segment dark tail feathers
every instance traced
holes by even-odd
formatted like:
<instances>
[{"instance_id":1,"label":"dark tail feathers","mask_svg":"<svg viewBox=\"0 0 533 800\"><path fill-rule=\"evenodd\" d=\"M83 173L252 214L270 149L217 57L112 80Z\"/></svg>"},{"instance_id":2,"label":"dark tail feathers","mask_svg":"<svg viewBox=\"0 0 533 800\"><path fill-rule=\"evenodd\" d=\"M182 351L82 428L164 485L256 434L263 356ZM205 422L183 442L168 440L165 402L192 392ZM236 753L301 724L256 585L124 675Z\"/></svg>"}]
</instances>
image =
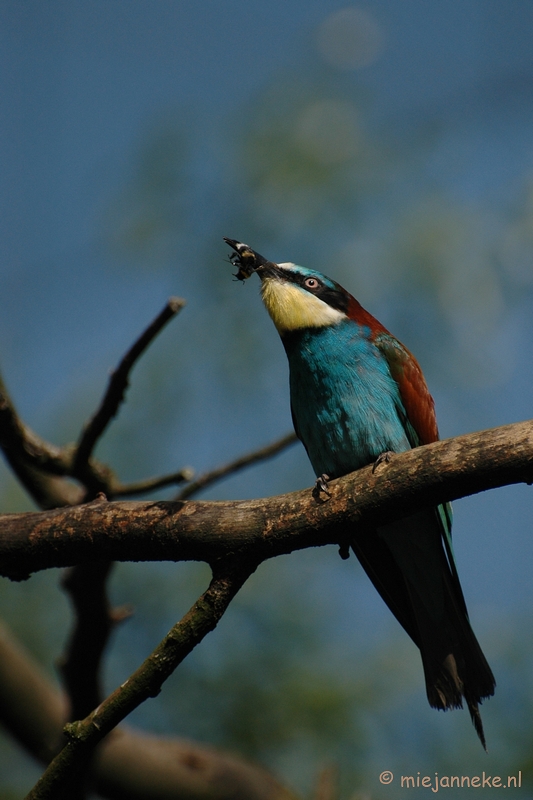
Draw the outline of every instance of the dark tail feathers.
<instances>
[{"instance_id":1,"label":"dark tail feathers","mask_svg":"<svg viewBox=\"0 0 533 800\"><path fill-rule=\"evenodd\" d=\"M442 542L442 524L434 509L427 509L409 517L381 527L376 530L359 530L351 537L352 548L378 591L393 613L421 651L428 699L431 706L438 709L462 708L465 699L475 729L485 750L486 743L478 706L486 698L494 694L495 680L470 625L462 591L454 564L449 559Z\"/></svg>"},{"instance_id":2,"label":"dark tail feathers","mask_svg":"<svg viewBox=\"0 0 533 800\"><path fill-rule=\"evenodd\" d=\"M443 661L438 672L428 667L427 660L422 652L426 682L427 695L430 705L435 708L443 710L463 707L463 696L467 705L473 725L485 751L487 750L482 720L479 709L483 699L493 695L495 686L494 677L481 651L473 633L470 628L470 634L476 646L476 668L472 670L472 661L468 662L470 667L466 674L475 672L474 685L472 687L472 677L466 686L461 678L454 653L449 653ZM460 674L465 674L462 669Z\"/></svg>"}]
</instances>

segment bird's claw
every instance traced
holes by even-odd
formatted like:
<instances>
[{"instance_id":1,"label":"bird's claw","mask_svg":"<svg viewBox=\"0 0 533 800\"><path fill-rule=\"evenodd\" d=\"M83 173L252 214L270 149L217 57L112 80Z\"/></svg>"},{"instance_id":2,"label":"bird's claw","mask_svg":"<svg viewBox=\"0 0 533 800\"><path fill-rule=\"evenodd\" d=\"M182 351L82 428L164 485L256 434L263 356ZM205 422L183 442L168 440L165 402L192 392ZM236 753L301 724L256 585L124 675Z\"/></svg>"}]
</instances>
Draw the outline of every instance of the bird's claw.
<instances>
[{"instance_id":1,"label":"bird's claw","mask_svg":"<svg viewBox=\"0 0 533 800\"><path fill-rule=\"evenodd\" d=\"M321 474L317 479L315 485L313 489L313 497L318 501L325 501L320 497L323 492L328 498L331 497L331 493L328 488L329 476L325 474Z\"/></svg>"},{"instance_id":2,"label":"bird's claw","mask_svg":"<svg viewBox=\"0 0 533 800\"><path fill-rule=\"evenodd\" d=\"M373 465L372 470L373 475L376 471L376 470L382 463L386 463L386 464L390 463L393 452L391 451L385 451L378 456Z\"/></svg>"}]
</instances>

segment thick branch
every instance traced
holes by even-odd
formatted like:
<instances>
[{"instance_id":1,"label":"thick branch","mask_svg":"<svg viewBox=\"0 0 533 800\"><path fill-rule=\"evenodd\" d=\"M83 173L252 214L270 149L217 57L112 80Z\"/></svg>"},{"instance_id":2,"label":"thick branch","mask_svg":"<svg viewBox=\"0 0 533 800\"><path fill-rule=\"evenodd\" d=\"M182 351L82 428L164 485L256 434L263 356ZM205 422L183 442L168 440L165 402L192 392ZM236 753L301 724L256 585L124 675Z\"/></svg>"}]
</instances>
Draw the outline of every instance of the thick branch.
<instances>
[{"instance_id":1,"label":"thick branch","mask_svg":"<svg viewBox=\"0 0 533 800\"><path fill-rule=\"evenodd\" d=\"M37 570L99 560L201 560L212 564L231 555L242 554L258 561L307 547L337 543L344 540L347 528L357 524L376 525L407 515L421 506L432 505L508 484L533 481L533 422L529 421L439 442L396 455L373 471L369 466L330 484L332 496L327 502L317 503L308 490L266 499L228 502L98 502L66 509L0 516L0 574L20 580Z\"/></svg>"},{"instance_id":2,"label":"thick branch","mask_svg":"<svg viewBox=\"0 0 533 800\"><path fill-rule=\"evenodd\" d=\"M130 713L149 697L157 696L163 683L190 652L215 627L236 593L254 570L256 564L241 561L224 567L213 578L208 588L187 613L171 630L143 664L84 720L67 725L65 730L69 740L28 795L26 800L57 800L70 797L73 788L78 786L80 775L84 773L96 746L115 727Z\"/></svg>"},{"instance_id":3,"label":"thick branch","mask_svg":"<svg viewBox=\"0 0 533 800\"><path fill-rule=\"evenodd\" d=\"M88 462L96 443L111 420L115 416L122 401L128 385L129 374L136 361L170 319L185 305L185 301L176 297L171 297L162 311L137 340L123 357L119 365L111 375L107 390L97 411L86 425L78 444L74 458L73 474L81 473Z\"/></svg>"}]
</instances>

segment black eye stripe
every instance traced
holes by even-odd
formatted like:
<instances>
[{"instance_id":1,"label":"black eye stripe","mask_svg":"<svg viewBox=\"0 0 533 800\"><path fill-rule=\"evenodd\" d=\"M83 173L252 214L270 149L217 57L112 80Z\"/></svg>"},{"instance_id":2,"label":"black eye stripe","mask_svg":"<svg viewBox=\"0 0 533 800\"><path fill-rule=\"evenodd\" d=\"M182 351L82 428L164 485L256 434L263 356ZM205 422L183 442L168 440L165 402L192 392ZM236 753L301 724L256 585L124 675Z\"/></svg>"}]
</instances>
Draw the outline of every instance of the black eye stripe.
<instances>
[{"instance_id":1,"label":"black eye stripe","mask_svg":"<svg viewBox=\"0 0 533 800\"><path fill-rule=\"evenodd\" d=\"M317 281L317 286L310 288L304 285L302 287L332 307L343 312L347 312L348 298L344 292L336 289L332 289L316 279Z\"/></svg>"},{"instance_id":2,"label":"black eye stripe","mask_svg":"<svg viewBox=\"0 0 533 800\"><path fill-rule=\"evenodd\" d=\"M340 286L333 288L325 284L318 278L314 276L305 276L293 272L287 279L292 282L300 286L306 291L315 296L333 308L346 314L349 301L349 296ZM309 280L316 280L316 286L312 287L308 287L305 282Z\"/></svg>"}]
</instances>

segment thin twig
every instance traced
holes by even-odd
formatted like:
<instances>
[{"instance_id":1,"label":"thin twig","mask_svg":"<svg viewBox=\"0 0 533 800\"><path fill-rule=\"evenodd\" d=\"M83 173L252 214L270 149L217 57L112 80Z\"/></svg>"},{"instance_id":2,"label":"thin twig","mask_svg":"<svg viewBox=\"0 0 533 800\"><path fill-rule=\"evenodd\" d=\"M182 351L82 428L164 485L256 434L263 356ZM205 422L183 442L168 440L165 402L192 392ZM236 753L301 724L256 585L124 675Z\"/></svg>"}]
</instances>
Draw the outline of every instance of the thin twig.
<instances>
[{"instance_id":1,"label":"thin twig","mask_svg":"<svg viewBox=\"0 0 533 800\"><path fill-rule=\"evenodd\" d=\"M182 298L171 297L165 307L126 353L118 366L111 374L108 386L99 408L86 425L77 446L74 461L73 474L83 472L91 456L93 450L99 438L111 420L115 416L122 401L128 385L129 374L136 361L166 324L186 304Z\"/></svg>"},{"instance_id":2,"label":"thin twig","mask_svg":"<svg viewBox=\"0 0 533 800\"><path fill-rule=\"evenodd\" d=\"M190 481L194 475L194 470L188 467L185 467L177 472L162 476L143 480L135 483L123 484L113 484L108 496L115 497L124 497L142 494L172 485Z\"/></svg>"},{"instance_id":3,"label":"thin twig","mask_svg":"<svg viewBox=\"0 0 533 800\"><path fill-rule=\"evenodd\" d=\"M291 432L267 446L253 451L228 463L203 474L189 484L182 490L178 494L175 499L179 501L187 499L216 482L225 478L257 462L273 457L289 446L297 441L296 433Z\"/></svg>"},{"instance_id":4,"label":"thin twig","mask_svg":"<svg viewBox=\"0 0 533 800\"><path fill-rule=\"evenodd\" d=\"M214 629L235 595L256 567L255 563L237 563L220 569L213 578L208 588L187 613L172 629L143 664L84 720L67 725L65 729L68 742L27 796L26 800L57 800L69 798L73 787L78 785L97 744L130 713L147 699L158 694L163 683L183 660L206 635Z\"/></svg>"}]
</instances>

